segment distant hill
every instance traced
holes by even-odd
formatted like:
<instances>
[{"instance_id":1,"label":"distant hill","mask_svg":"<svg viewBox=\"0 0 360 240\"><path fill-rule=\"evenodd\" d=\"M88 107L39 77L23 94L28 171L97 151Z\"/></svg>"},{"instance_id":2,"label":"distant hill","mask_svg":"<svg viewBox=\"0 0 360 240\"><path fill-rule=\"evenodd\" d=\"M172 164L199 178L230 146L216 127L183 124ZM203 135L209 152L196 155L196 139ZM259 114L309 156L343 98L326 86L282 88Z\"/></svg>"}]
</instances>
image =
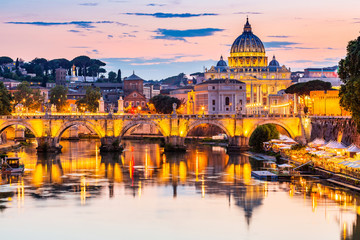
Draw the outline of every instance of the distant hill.
<instances>
[{"instance_id":1,"label":"distant hill","mask_svg":"<svg viewBox=\"0 0 360 240\"><path fill-rule=\"evenodd\" d=\"M180 74L176 76L172 76L161 80L160 82L163 84L170 85L180 85L181 82L184 82L184 80L187 80L184 73L180 73Z\"/></svg>"}]
</instances>

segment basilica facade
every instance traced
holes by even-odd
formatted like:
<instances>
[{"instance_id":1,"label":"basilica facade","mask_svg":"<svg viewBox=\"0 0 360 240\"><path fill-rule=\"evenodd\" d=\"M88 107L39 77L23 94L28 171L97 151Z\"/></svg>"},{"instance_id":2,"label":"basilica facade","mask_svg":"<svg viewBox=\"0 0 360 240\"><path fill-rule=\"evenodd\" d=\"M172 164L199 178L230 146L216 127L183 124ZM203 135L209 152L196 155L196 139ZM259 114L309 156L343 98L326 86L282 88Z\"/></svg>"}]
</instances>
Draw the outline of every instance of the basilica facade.
<instances>
[{"instance_id":1,"label":"basilica facade","mask_svg":"<svg viewBox=\"0 0 360 240\"><path fill-rule=\"evenodd\" d=\"M281 67L274 55L269 64L266 54L264 46L261 40L253 33L252 28L247 19L243 32L234 42L232 45L230 53L230 57L228 57L228 64L224 61L222 56L216 66L212 66L210 69L206 69L204 74L206 80L226 79L230 79L238 80L246 84L246 107L248 113L263 112L268 112L271 107L269 99L269 95L277 94L279 91L285 89L291 85L291 71L283 65Z\"/></svg>"}]
</instances>

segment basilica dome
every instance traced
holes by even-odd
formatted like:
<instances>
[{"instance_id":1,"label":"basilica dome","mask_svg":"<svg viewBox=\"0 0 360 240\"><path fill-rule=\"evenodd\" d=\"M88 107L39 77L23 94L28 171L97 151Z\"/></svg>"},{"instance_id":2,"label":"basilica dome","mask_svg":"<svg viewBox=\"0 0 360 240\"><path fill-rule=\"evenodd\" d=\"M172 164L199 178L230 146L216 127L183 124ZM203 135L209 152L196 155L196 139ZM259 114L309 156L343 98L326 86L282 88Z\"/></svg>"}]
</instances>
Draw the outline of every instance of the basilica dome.
<instances>
[{"instance_id":1,"label":"basilica dome","mask_svg":"<svg viewBox=\"0 0 360 240\"><path fill-rule=\"evenodd\" d=\"M257 36L252 33L252 28L247 19L246 23L244 26L244 30L242 34L237 38L236 39L232 45L230 53L242 53L246 52L255 53L265 53L265 49L264 46L262 42Z\"/></svg>"}]
</instances>

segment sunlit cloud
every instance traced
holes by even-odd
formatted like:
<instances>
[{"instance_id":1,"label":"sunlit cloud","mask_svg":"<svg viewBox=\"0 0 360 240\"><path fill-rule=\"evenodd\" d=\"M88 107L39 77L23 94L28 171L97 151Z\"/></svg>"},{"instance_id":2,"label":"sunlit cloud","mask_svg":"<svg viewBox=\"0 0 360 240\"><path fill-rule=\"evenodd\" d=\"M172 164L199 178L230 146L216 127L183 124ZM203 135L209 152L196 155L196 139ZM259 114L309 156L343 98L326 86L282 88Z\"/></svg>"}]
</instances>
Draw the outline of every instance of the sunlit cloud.
<instances>
[{"instance_id":1,"label":"sunlit cloud","mask_svg":"<svg viewBox=\"0 0 360 240\"><path fill-rule=\"evenodd\" d=\"M96 6L100 4L98 3L81 3L78 5L85 6Z\"/></svg>"},{"instance_id":2,"label":"sunlit cloud","mask_svg":"<svg viewBox=\"0 0 360 240\"><path fill-rule=\"evenodd\" d=\"M268 36L266 37L275 38L288 38L292 36L280 35L270 35L272 36Z\"/></svg>"},{"instance_id":3,"label":"sunlit cloud","mask_svg":"<svg viewBox=\"0 0 360 240\"><path fill-rule=\"evenodd\" d=\"M166 13L158 12L156 13L125 13L126 15L145 16L151 16L157 18L187 18L205 16L216 16L219 14L211 13L203 13L199 14L185 13Z\"/></svg>"},{"instance_id":4,"label":"sunlit cloud","mask_svg":"<svg viewBox=\"0 0 360 240\"><path fill-rule=\"evenodd\" d=\"M279 41L271 41L269 42L264 42L265 48L284 48L298 44L300 44L295 42Z\"/></svg>"},{"instance_id":5,"label":"sunlit cloud","mask_svg":"<svg viewBox=\"0 0 360 240\"><path fill-rule=\"evenodd\" d=\"M162 4L150 3L151 4L147 4L146 6L157 7L158 6L159 7L166 6L166 4Z\"/></svg>"},{"instance_id":6,"label":"sunlit cloud","mask_svg":"<svg viewBox=\"0 0 360 240\"><path fill-rule=\"evenodd\" d=\"M250 15L254 15L263 14L262 12L236 12L234 14Z\"/></svg>"},{"instance_id":7,"label":"sunlit cloud","mask_svg":"<svg viewBox=\"0 0 360 240\"><path fill-rule=\"evenodd\" d=\"M152 37L156 39L177 40L186 41L186 38L199 37L213 36L216 32L220 32L224 30L225 29L213 28L192 29L184 30L164 29L159 28L155 31L153 31L159 35Z\"/></svg>"},{"instance_id":8,"label":"sunlit cloud","mask_svg":"<svg viewBox=\"0 0 360 240\"><path fill-rule=\"evenodd\" d=\"M112 21L80 21L60 22L45 22L41 21L31 22L15 22L11 21L13 22L5 22L5 24L27 25L44 26L53 26L70 25L74 25L75 27L82 28L87 28L85 29L94 28L96 27L93 25L100 24L117 24L119 25L126 26L128 25L123 23Z\"/></svg>"}]
</instances>

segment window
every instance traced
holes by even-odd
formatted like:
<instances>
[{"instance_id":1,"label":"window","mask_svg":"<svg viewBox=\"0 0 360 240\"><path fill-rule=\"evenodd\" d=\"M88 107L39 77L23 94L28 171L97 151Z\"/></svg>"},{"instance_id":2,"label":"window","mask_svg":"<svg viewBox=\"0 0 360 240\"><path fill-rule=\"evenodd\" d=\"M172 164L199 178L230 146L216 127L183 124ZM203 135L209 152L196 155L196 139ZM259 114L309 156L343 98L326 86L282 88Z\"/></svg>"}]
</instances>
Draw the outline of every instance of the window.
<instances>
[{"instance_id":1,"label":"window","mask_svg":"<svg viewBox=\"0 0 360 240\"><path fill-rule=\"evenodd\" d=\"M145 104L145 102L141 102L141 105L144 106Z\"/></svg>"},{"instance_id":2,"label":"window","mask_svg":"<svg viewBox=\"0 0 360 240\"><path fill-rule=\"evenodd\" d=\"M239 101L240 105L244 104L242 102L242 100Z\"/></svg>"},{"instance_id":3,"label":"window","mask_svg":"<svg viewBox=\"0 0 360 240\"><path fill-rule=\"evenodd\" d=\"M126 101L125 104L126 108L129 104L128 101Z\"/></svg>"},{"instance_id":4,"label":"window","mask_svg":"<svg viewBox=\"0 0 360 240\"><path fill-rule=\"evenodd\" d=\"M215 107L213 107L213 111L215 111Z\"/></svg>"},{"instance_id":5,"label":"window","mask_svg":"<svg viewBox=\"0 0 360 240\"><path fill-rule=\"evenodd\" d=\"M139 101L136 101L136 106L139 106L140 102L139 104Z\"/></svg>"},{"instance_id":6,"label":"window","mask_svg":"<svg viewBox=\"0 0 360 240\"><path fill-rule=\"evenodd\" d=\"M240 86L239 88L241 91L242 87L242 86Z\"/></svg>"},{"instance_id":7,"label":"window","mask_svg":"<svg viewBox=\"0 0 360 240\"><path fill-rule=\"evenodd\" d=\"M212 100L212 105L215 105L215 100Z\"/></svg>"},{"instance_id":8,"label":"window","mask_svg":"<svg viewBox=\"0 0 360 240\"><path fill-rule=\"evenodd\" d=\"M212 86L213 91L215 88L215 86Z\"/></svg>"},{"instance_id":9,"label":"window","mask_svg":"<svg viewBox=\"0 0 360 240\"><path fill-rule=\"evenodd\" d=\"M137 97L137 94L135 93L134 92L133 97Z\"/></svg>"},{"instance_id":10,"label":"window","mask_svg":"<svg viewBox=\"0 0 360 240\"><path fill-rule=\"evenodd\" d=\"M226 106L230 105L230 101L229 97L226 97L225 100L225 104Z\"/></svg>"}]
</instances>

